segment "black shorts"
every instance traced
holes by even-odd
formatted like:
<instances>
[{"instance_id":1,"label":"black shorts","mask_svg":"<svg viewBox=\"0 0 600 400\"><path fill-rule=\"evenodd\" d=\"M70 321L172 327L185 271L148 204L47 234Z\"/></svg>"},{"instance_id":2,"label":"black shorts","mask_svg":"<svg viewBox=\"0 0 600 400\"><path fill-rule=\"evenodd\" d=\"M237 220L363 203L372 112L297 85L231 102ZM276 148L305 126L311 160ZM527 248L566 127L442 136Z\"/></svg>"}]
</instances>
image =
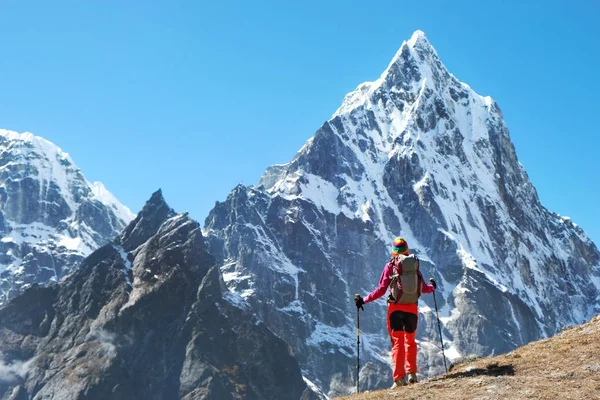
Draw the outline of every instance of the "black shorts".
<instances>
[{"instance_id":1,"label":"black shorts","mask_svg":"<svg viewBox=\"0 0 600 400\"><path fill-rule=\"evenodd\" d=\"M412 333L416 331L417 327L418 320L418 316L412 313L408 312L399 311L395 311L390 314L390 325L391 331L404 331L408 333Z\"/></svg>"}]
</instances>

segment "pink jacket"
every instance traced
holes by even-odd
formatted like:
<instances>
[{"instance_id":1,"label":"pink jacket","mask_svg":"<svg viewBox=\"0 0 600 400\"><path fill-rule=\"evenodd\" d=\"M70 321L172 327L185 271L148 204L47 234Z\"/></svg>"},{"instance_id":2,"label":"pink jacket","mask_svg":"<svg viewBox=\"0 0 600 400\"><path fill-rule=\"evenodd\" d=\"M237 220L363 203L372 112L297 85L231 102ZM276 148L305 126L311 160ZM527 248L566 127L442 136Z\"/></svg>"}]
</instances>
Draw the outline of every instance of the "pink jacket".
<instances>
[{"instance_id":1,"label":"pink jacket","mask_svg":"<svg viewBox=\"0 0 600 400\"><path fill-rule=\"evenodd\" d=\"M383 296L389 288L391 280L391 276L393 275L393 266L391 262L388 262L384 268L382 274L380 278L379 285L376 289L367 296L364 299L365 304L373 301ZM419 271L419 277L422 283L421 293L424 294L432 293L434 290L434 286L429 284L425 282L421 273Z\"/></svg>"}]
</instances>

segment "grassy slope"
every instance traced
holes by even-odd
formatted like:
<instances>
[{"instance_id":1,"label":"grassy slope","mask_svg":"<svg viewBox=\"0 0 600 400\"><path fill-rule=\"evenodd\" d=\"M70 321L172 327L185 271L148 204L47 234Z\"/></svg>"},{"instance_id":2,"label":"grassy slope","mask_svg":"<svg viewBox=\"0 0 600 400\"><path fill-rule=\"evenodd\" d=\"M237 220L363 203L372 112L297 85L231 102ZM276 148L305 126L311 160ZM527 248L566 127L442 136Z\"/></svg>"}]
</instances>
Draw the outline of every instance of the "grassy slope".
<instances>
[{"instance_id":1,"label":"grassy slope","mask_svg":"<svg viewBox=\"0 0 600 400\"><path fill-rule=\"evenodd\" d=\"M426 400L430 399L483 400L501 399L506 400L535 399L600 399L600 315L583 325L567 328L554 337L534 342L504 355L490 358L485 358L456 366L447 374L430 379L417 384L393 390L384 390L340 398L349 400L386 399L413 399Z\"/></svg>"}]
</instances>

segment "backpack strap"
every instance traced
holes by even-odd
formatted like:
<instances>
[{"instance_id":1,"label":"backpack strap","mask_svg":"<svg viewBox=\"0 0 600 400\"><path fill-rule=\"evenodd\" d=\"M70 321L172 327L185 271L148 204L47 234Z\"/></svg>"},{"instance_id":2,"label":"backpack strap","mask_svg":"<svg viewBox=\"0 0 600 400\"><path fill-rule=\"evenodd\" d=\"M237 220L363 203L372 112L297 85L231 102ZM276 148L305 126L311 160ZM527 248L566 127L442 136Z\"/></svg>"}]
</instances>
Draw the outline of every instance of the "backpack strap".
<instances>
[{"instance_id":1,"label":"backpack strap","mask_svg":"<svg viewBox=\"0 0 600 400\"><path fill-rule=\"evenodd\" d=\"M401 291L399 294L397 290L398 286L398 283L401 279L401 263L398 256L393 256L389 262L392 266L390 286L390 293L388 297L388 303L396 303L401 296ZM398 299L395 298L393 293L396 293L396 297L398 297Z\"/></svg>"},{"instance_id":2,"label":"backpack strap","mask_svg":"<svg viewBox=\"0 0 600 400\"><path fill-rule=\"evenodd\" d=\"M415 254L414 258L415 257L417 265L418 283L418 296L420 297L422 294L422 290L423 280L422 275L420 271L420 263L418 258Z\"/></svg>"},{"instance_id":3,"label":"backpack strap","mask_svg":"<svg viewBox=\"0 0 600 400\"><path fill-rule=\"evenodd\" d=\"M402 275L402 264L398 256L396 256L391 258L390 262L392 265L392 277L398 277Z\"/></svg>"}]
</instances>

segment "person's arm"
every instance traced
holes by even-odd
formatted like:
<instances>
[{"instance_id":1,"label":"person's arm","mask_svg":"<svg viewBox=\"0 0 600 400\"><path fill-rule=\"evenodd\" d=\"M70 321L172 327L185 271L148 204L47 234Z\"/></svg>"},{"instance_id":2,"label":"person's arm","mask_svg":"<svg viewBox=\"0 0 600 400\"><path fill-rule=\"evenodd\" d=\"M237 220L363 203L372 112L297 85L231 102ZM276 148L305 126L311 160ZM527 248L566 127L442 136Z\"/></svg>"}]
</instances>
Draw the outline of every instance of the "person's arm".
<instances>
[{"instance_id":1,"label":"person's arm","mask_svg":"<svg viewBox=\"0 0 600 400\"><path fill-rule=\"evenodd\" d=\"M436 288L432 285L427 283L423 277L420 271L419 272L419 276L421 280L422 284L421 291L422 294L427 294L432 293L435 289Z\"/></svg>"},{"instance_id":2,"label":"person's arm","mask_svg":"<svg viewBox=\"0 0 600 400\"><path fill-rule=\"evenodd\" d=\"M384 268L377 288L367 296L365 297L364 302L365 304L376 300L384 295L389 287L391 279L391 265L389 262Z\"/></svg>"}]
</instances>

